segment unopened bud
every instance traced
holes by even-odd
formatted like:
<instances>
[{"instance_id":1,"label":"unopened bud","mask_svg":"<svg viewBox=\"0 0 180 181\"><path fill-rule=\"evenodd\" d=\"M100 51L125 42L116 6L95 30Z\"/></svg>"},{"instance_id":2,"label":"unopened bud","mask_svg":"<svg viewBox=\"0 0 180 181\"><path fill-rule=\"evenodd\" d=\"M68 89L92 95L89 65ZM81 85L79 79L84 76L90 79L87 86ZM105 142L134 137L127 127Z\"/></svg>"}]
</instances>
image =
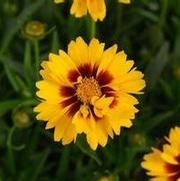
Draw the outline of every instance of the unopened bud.
<instances>
[{"instance_id":1,"label":"unopened bud","mask_svg":"<svg viewBox=\"0 0 180 181\"><path fill-rule=\"evenodd\" d=\"M16 112L15 112L13 117L14 123L17 127L22 128L24 128L29 127L29 126L31 123L29 115L25 112L23 111L18 111Z\"/></svg>"},{"instance_id":2,"label":"unopened bud","mask_svg":"<svg viewBox=\"0 0 180 181\"><path fill-rule=\"evenodd\" d=\"M45 36L46 30L46 24L42 23L38 21L32 21L28 22L25 26L23 30L23 35L27 38L33 40L37 40L41 39Z\"/></svg>"}]
</instances>

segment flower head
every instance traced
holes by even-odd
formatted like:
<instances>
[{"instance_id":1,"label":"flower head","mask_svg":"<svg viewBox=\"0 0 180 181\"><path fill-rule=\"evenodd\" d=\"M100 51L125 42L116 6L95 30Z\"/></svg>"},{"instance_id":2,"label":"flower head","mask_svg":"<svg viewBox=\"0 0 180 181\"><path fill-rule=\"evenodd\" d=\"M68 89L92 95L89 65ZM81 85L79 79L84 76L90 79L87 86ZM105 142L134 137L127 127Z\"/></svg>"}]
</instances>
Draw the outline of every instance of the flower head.
<instances>
[{"instance_id":1,"label":"flower head","mask_svg":"<svg viewBox=\"0 0 180 181\"><path fill-rule=\"evenodd\" d=\"M43 23L38 21L31 21L27 23L24 28L23 32L24 36L30 39L42 39L44 36L46 32L46 24Z\"/></svg>"},{"instance_id":2,"label":"flower head","mask_svg":"<svg viewBox=\"0 0 180 181\"><path fill-rule=\"evenodd\" d=\"M144 160L142 163L142 167L148 170L148 172L147 174L153 177L152 180L153 181L179 181L180 179L180 127L175 127L173 130L172 128L169 134L169 137L165 139L169 142L163 145L163 149L161 150L153 148L152 151L152 153L150 153L144 156Z\"/></svg>"},{"instance_id":3,"label":"flower head","mask_svg":"<svg viewBox=\"0 0 180 181\"><path fill-rule=\"evenodd\" d=\"M106 14L106 8L105 1L103 0L73 0L73 3L70 11L71 13L71 14L75 15L75 17L79 18L87 14L87 12L89 13L94 20L95 21L99 20L98 19L102 21L105 18ZM130 2L130 0L117 0L122 3L129 4ZM54 0L55 3L61 3L64 1L62 0Z\"/></svg>"},{"instance_id":4,"label":"flower head","mask_svg":"<svg viewBox=\"0 0 180 181\"><path fill-rule=\"evenodd\" d=\"M121 127L132 127L131 119L134 119L135 113L139 111L134 107L138 102L138 100L130 94L140 94L140 92L145 86L145 82L143 79L143 74L135 68L132 68L135 62L131 60L126 61L127 55L122 51L117 53L117 44L105 50L104 49L104 43L99 43L98 39L92 39L88 46L80 36L75 41L71 41L68 47L68 54L61 50L59 51L59 55L51 54L49 56L49 60L42 63L43 68L40 72L43 78L43 79L36 84L39 89L37 95L43 100L34 110L39 113L36 118L38 119L47 121L46 129L54 128L54 140L59 142L62 138L62 144L67 144L76 139L77 134L82 133L86 134L87 140L92 149L96 149L98 144L105 146L108 140L108 136L113 137L114 133L119 136Z\"/></svg>"}]
</instances>

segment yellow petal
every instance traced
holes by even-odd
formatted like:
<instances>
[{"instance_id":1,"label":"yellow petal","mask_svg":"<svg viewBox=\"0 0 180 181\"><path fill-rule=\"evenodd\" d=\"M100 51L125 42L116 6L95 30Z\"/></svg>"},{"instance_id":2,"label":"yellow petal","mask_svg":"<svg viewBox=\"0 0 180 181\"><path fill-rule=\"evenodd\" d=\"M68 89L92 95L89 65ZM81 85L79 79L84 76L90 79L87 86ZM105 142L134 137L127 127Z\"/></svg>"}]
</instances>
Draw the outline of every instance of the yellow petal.
<instances>
[{"instance_id":1,"label":"yellow petal","mask_svg":"<svg viewBox=\"0 0 180 181\"><path fill-rule=\"evenodd\" d=\"M74 16L78 18L83 16L87 14L87 2L84 0L74 0L70 11L71 14L76 15Z\"/></svg>"},{"instance_id":2,"label":"yellow petal","mask_svg":"<svg viewBox=\"0 0 180 181\"><path fill-rule=\"evenodd\" d=\"M53 103L55 104L60 102L62 98L59 93L59 87L60 89L59 85L53 83L49 81L47 81L41 80L43 81L39 81L36 83L36 87L40 90L36 92L37 96L43 99Z\"/></svg>"},{"instance_id":3,"label":"yellow petal","mask_svg":"<svg viewBox=\"0 0 180 181\"><path fill-rule=\"evenodd\" d=\"M99 19L102 21L104 18L106 14L106 6L104 0L87 0L87 2L88 10L91 16L94 20L95 21L97 21Z\"/></svg>"},{"instance_id":4,"label":"yellow petal","mask_svg":"<svg viewBox=\"0 0 180 181\"><path fill-rule=\"evenodd\" d=\"M77 132L80 133L84 132L85 133L93 132L95 127L95 121L91 113L92 112L88 112L90 111L85 109L88 108L84 105L82 106L81 106L80 110L73 116L72 123L75 125L76 129ZM85 115L87 116L83 116L84 113ZM82 114L82 111L85 112L83 113Z\"/></svg>"},{"instance_id":5,"label":"yellow petal","mask_svg":"<svg viewBox=\"0 0 180 181\"><path fill-rule=\"evenodd\" d=\"M179 154L179 150L176 146L167 144L166 143L163 147L163 152L167 154L167 155L171 155L171 157L177 157Z\"/></svg>"},{"instance_id":6,"label":"yellow petal","mask_svg":"<svg viewBox=\"0 0 180 181\"><path fill-rule=\"evenodd\" d=\"M87 141L90 146L93 150L96 150L98 145L98 143L96 135L92 134L87 134L86 139L87 137Z\"/></svg>"},{"instance_id":7,"label":"yellow petal","mask_svg":"<svg viewBox=\"0 0 180 181\"><path fill-rule=\"evenodd\" d=\"M65 144L71 141L76 138L75 129L74 125L72 126L71 118L68 117L64 115L64 116L61 117L57 122L56 127L55 125L54 136L54 141L60 141L63 137L63 144ZM72 134L70 133L71 131L72 133Z\"/></svg>"},{"instance_id":8,"label":"yellow petal","mask_svg":"<svg viewBox=\"0 0 180 181\"><path fill-rule=\"evenodd\" d=\"M56 127L56 125L57 125L59 120L61 120L64 113L63 111L59 111L55 113L57 114L55 115L49 119L46 125L45 129L50 129Z\"/></svg>"},{"instance_id":9,"label":"yellow petal","mask_svg":"<svg viewBox=\"0 0 180 181\"><path fill-rule=\"evenodd\" d=\"M161 154L162 152L156 149L153 149L153 152L148 154L144 156L144 160L141 164L142 167L148 170L158 172L161 174L165 173L164 164L165 164L162 158L161 159ZM154 176L156 176L155 174Z\"/></svg>"},{"instance_id":10,"label":"yellow petal","mask_svg":"<svg viewBox=\"0 0 180 181\"><path fill-rule=\"evenodd\" d=\"M111 47L104 51L104 52L101 58L100 65L99 65L97 74L101 73L100 72L108 69L108 67L110 64L116 53L117 49L117 45L115 45Z\"/></svg>"},{"instance_id":11,"label":"yellow petal","mask_svg":"<svg viewBox=\"0 0 180 181\"><path fill-rule=\"evenodd\" d=\"M120 130L121 132L120 127L121 129L120 120L118 121L119 120L114 120L109 117L109 122L113 130L116 135L120 135Z\"/></svg>"},{"instance_id":12,"label":"yellow petal","mask_svg":"<svg viewBox=\"0 0 180 181\"><path fill-rule=\"evenodd\" d=\"M107 118L104 118L95 122L96 123L95 126L94 130L86 134L88 143L93 150L95 150L96 149L98 144L99 144L104 147L107 143L108 139L108 135L111 135L109 136L113 137L113 134L112 129L109 124L107 120L104 120Z\"/></svg>"},{"instance_id":13,"label":"yellow petal","mask_svg":"<svg viewBox=\"0 0 180 181\"><path fill-rule=\"evenodd\" d=\"M131 80L123 83L122 82L119 86L119 90L127 93L140 94L142 93L140 92L146 85L145 81L142 79L138 79L140 80L136 79L132 80L134 79Z\"/></svg>"},{"instance_id":14,"label":"yellow petal","mask_svg":"<svg viewBox=\"0 0 180 181\"><path fill-rule=\"evenodd\" d=\"M95 101L92 102L94 106L94 113L95 113L97 117L102 118L105 114L106 116L106 114L110 108L109 107L112 102L114 99L114 97L104 97L104 96L100 98Z\"/></svg>"},{"instance_id":15,"label":"yellow petal","mask_svg":"<svg viewBox=\"0 0 180 181\"><path fill-rule=\"evenodd\" d=\"M119 81L121 82L119 83L124 83L129 81L133 81L141 79L145 76L144 75L142 72L135 70L133 70L129 72L128 71L124 73L128 73L123 75L124 76L121 76ZM130 62L132 61L128 61L126 62Z\"/></svg>"},{"instance_id":16,"label":"yellow petal","mask_svg":"<svg viewBox=\"0 0 180 181\"><path fill-rule=\"evenodd\" d=\"M123 52L125 51L120 51L122 52L118 52L113 58L107 67L107 69L110 73L114 75L114 78L118 77L116 78L120 79L120 77L129 71L132 67L134 63L133 61L126 61L127 57L127 55Z\"/></svg>"},{"instance_id":17,"label":"yellow petal","mask_svg":"<svg viewBox=\"0 0 180 181\"><path fill-rule=\"evenodd\" d=\"M119 101L131 104L131 105L135 105L139 103L137 99L133 96L129 94L123 92L119 92L117 93Z\"/></svg>"},{"instance_id":18,"label":"yellow petal","mask_svg":"<svg viewBox=\"0 0 180 181\"><path fill-rule=\"evenodd\" d=\"M48 65L51 71L55 75L57 75L55 76L59 78L58 79L63 83L61 84L65 84L67 85L68 83L69 87L71 85L68 79L68 76L69 72L73 70L78 71L76 66L72 60L64 51L60 51L59 54L60 55L51 54L53 53L49 54L49 60Z\"/></svg>"},{"instance_id":19,"label":"yellow petal","mask_svg":"<svg viewBox=\"0 0 180 181\"><path fill-rule=\"evenodd\" d=\"M79 37L75 40L77 41L71 41L69 45L68 46L68 54L76 65L77 66L81 65L79 64L89 63L88 60L88 46L81 37Z\"/></svg>"},{"instance_id":20,"label":"yellow petal","mask_svg":"<svg viewBox=\"0 0 180 181\"><path fill-rule=\"evenodd\" d=\"M74 140L75 143L77 135L75 127L72 123L70 123L67 128L65 132L64 133L62 140L62 144L64 145L68 144Z\"/></svg>"},{"instance_id":21,"label":"yellow petal","mask_svg":"<svg viewBox=\"0 0 180 181\"><path fill-rule=\"evenodd\" d=\"M86 133L90 132L90 129L87 123L87 120L82 117L80 112L78 111L73 117L72 122L75 126L77 133L84 133L82 132Z\"/></svg>"},{"instance_id":22,"label":"yellow petal","mask_svg":"<svg viewBox=\"0 0 180 181\"><path fill-rule=\"evenodd\" d=\"M104 50L104 45L105 47L104 43L99 43L99 41L97 39L93 38L90 43L89 46L89 56L88 60L93 64L91 65L98 64L100 63L100 59L102 55Z\"/></svg>"},{"instance_id":23,"label":"yellow petal","mask_svg":"<svg viewBox=\"0 0 180 181\"><path fill-rule=\"evenodd\" d=\"M122 102L120 98L115 98L117 99L117 103L116 106L111 109L110 110L107 114L108 114L108 116L113 118L113 119L118 121L122 119L134 119L135 117L135 113L139 112L138 111L138 109L136 109L133 105L133 104L126 102Z\"/></svg>"},{"instance_id":24,"label":"yellow petal","mask_svg":"<svg viewBox=\"0 0 180 181\"><path fill-rule=\"evenodd\" d=\"M180 127L177 127L173 128L170 130L168 142L169 141L173 147L177 147L175 148L179 150L180 148L180 138L179 140L180 136Z\"/></svg>"},{"instance_id":25,"label":"yellow petal","mask_svg":"<svg viewBox=\"0 0 180 181\"><path fill-rule=\"evenodd\" d=\"M118 118L114 119L114 115L112 116L108 116L108 119L109 123L111 126L116 135L120 135L121 127L125 127L128 128L132 126L132 123L130 119L124 119Z\"/></svg>"},{"instance_id":26,"label":"yellow petal","mask_svg":"<svg viewBox=\"0 0 180 181\"><path fill-rule=\"evenodd\" d=\"M109 122L108 117L104 116L104 117L101 121L100 119L102 126L109 136L112 138L114 137L113 130L111 124Z\"/></svg>"},{"instance_id":27,"label":"yellow petal","mask_svg":"<svg viewBox=\"0 0 180 181\"><path fill-rule=\"evenodd\" d=\"M107 143L108 139L108 134L104 128L103 124L103 120L99 120L101 121L97 121L96 126L95 132L94 133L97 137L99 144L104 147Z\"/></svg>"},{"instance_id":28,"label":"yellow petal","mask_svg":"<svg viewBox=\"0 0 180 181\"><path fill-rule=\"evenodd\" d=\"M43 102L39 104L39 105L34 108L34 112L39 112L39 114L35 117L39 120L42 120L47 121L56 115L60 110L60 108L58 104L53 104L46 102L48 101L43 101Z\"/></svg>"},{"instance_id":29,"label":"yellow petal","mask_svg":"<svg viewBox=\"0 0 180 181\"><path fill-rule=\"evenodd\" d=\"M81 113L84 119L85 119L89 116L90 112L89 111L89 107L86 105L82 105L80 109L80 113Z\"/></svg>"},{"instance_id":30,"label":"yellow petal","mask_svg":"<svg viewBox=\"0 0 180 181\"><path fill-rule=\"evenodd\" d=\"M161 155L161 156L163 159L164 160L168 163L176 165L180 164L179 163L175 158L174 156L165 152L164 151Z\"/></svg>"}]
</instances>

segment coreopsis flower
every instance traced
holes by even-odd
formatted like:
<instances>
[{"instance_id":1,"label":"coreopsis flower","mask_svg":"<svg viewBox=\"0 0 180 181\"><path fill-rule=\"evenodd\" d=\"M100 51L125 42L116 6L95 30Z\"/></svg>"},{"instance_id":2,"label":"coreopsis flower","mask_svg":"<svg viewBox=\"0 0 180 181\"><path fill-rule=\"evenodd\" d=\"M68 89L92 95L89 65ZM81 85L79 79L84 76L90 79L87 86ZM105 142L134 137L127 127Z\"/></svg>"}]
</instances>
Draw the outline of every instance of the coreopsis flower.
<instances>
[{"instance_id":1,"label":"coreopsis flower","mask_svg":"<svg viewBox=\"0 0 180 181\"><path fill-rule=\"evenodd\" d=\"M168 140L167 141L167 143L163 145L163 146L162 150L157 149L153 148L151 153L148 154L144 156L144 160L142 163L142 167L148 170L148 173L146 173L154 178L150 179L153 181L180 181L180 127L174 127L176 128L170 130L169 137L164 139Z\"/></svg>"},{"instance_id":2,"label":"coreopsis flower","mask_svg":"<svg viewBox=\"0 0 180 181\"><path fill-rule=\"evenodd\" d=\"M106 8L105 1L103 0L73 0L73 3L70 12L71 14L75 15L76 18L79 18L89 13L94 20L95 21L99 20L98 19L102 21L105 18L106 14ZM130 2L130 0L117 0L122 3L129 4ZM64 2L64 0L54 0L55 3L60 3Z\"/></svg>"},{"instance_id":3,"label":"coreopsis flower","mask_svg":"<svg viewBox=\"0 0 180 181\"><path fill-rule=\"evenodd\" d=\"M42 63L42 69L40 73L44 79L36 83L36 85L39 89L36 96L40 97L42 102L34 110L38 112L37 119L47 121L46 129L54 128L54 140L58 141L62 140L62 144L67 144L76 140L77 134L84 133L91 148L95 150L99 143L102 147L106 145L108 140L108 136L113 137L114 133L119 136L121 127L131 127L131 120L135 118L135 113L139 111L134 107L138 103L137 99L130 94L141 94L141 90L145 87L145 82L143 79L143 74L135 68L132 68L135 62L131 60L126 61L127 57L123 50L117 53L117 44L105 50L104 49L105 44L100 42L96 39L92 39L88 46L80 36L75 41L71 41L68 47L68 52L66 53L62 50L60 50L58 55L52 54L49 55L49 60Z\"/></svg>"}]
</instances>

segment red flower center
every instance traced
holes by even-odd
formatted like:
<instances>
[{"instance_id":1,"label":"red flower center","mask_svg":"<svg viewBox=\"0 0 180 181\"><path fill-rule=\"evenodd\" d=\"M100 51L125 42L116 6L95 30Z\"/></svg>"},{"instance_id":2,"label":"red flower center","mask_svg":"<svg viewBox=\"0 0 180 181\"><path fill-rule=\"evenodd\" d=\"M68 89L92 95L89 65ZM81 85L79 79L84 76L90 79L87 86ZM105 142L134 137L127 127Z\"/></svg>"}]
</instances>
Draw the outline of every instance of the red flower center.
<instances>
[{"instance_id":1,"label":"red flower center","mask_svg":"<svg viewBox=\"0 0 180 181\"><path fill-rule=\"evenodd\" d=\"M166 166L166 168L167 172L172 174L173 175L169 177L168 180L171 181L177 181L180 177L180 155L175 158L178 162L178 164L176 165L167 163Z\"/></svg>"}]
</instances>

